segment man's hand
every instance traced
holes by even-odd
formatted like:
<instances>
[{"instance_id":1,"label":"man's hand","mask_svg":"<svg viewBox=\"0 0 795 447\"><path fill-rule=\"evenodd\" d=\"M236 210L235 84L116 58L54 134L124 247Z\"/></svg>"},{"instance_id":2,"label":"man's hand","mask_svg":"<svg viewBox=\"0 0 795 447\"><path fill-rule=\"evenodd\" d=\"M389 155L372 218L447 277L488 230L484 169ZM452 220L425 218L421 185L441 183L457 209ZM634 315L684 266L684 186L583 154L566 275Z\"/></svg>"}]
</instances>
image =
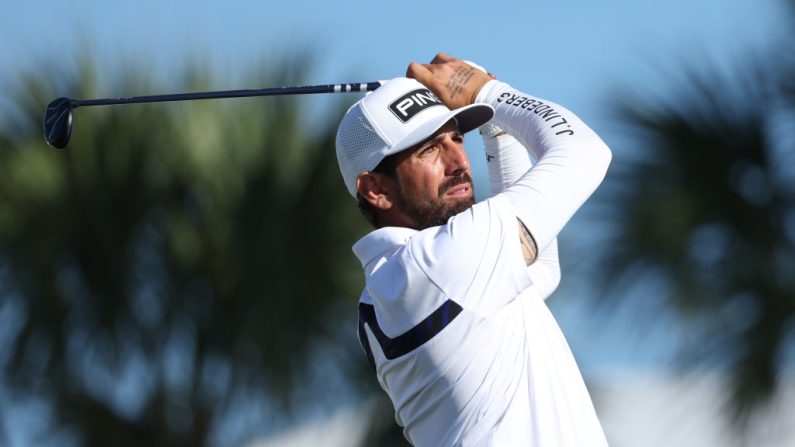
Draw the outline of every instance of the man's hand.
<instances>
[{"instance_id":1,"label":"man's hand","mask_svg":"<svg viewBox=\"0 0 795 447\"><path fill-rule=\"evenodd\" d=\"M462 60L443 53L438 53L429 64L420 64L413 62L408 67L406 76L417 80L433 91L450 110L472 104L481 88L492 78L486 73L468 64Z\"/></svg>"}]
</instances>

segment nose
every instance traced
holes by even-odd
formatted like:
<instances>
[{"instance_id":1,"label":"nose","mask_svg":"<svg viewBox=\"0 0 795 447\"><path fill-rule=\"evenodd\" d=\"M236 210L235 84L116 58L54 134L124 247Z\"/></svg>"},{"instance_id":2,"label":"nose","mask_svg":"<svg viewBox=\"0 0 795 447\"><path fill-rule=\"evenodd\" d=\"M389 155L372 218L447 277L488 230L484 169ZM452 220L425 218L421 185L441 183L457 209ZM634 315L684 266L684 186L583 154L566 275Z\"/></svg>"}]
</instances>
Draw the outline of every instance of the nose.
<instances>
[{"instance_id":1,"label":"nose","mask_svg":"<svg viewBox=\"0 0 795 447\"><path fill-rule=\"evenodd\" d=\"M450 176L457 176L464 172L469 173L470 166L466 152L462 144L455 141L449 136L444 139L445 175Z\"/></svg>"}]
</instances>

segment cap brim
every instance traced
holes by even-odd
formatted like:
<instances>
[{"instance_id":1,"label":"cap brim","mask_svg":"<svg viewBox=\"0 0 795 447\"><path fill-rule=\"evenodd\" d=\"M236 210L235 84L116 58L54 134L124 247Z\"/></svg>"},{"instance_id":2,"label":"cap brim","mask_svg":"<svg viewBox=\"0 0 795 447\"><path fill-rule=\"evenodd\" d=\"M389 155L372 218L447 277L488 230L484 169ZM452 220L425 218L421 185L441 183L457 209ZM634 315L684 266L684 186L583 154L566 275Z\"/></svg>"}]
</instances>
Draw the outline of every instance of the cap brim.
<instances>
[{"instance_id":1,"label":"cap brim","mask_svg":"<svg viewBox=\"0 0 795 447\"><path fill-rule=\"evenodd\" d=\"M490 105L484 104L472 104L457 109L436 117L413 130L386 152L384 156L395 154L411 147L423 141L432 135L454 117L457 122L460 133L466 133L488 122L494 115L494 110Z\"/></svg>"}]
</instances>

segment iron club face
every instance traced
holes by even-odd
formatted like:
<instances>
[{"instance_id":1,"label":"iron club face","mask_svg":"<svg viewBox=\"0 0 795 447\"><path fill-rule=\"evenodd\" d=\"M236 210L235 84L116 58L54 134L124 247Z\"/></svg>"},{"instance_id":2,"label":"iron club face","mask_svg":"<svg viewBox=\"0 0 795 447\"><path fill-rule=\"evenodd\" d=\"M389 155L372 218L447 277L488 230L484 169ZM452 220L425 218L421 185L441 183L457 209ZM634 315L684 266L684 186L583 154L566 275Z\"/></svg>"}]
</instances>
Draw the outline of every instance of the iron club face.
<instances>
[{"instance_id":1,"label":"iron club face","mask_svg":"<svg viewBox=\"0 0 795 447\"><path fill-rule=\"evenodd\" d=\"M53 101L47 106L44 116L44 136L47 144L54 148L63 149L67 146L70 138L72 128L73 110L72 100L62 97Z\"/></svg>"}]
</instances>

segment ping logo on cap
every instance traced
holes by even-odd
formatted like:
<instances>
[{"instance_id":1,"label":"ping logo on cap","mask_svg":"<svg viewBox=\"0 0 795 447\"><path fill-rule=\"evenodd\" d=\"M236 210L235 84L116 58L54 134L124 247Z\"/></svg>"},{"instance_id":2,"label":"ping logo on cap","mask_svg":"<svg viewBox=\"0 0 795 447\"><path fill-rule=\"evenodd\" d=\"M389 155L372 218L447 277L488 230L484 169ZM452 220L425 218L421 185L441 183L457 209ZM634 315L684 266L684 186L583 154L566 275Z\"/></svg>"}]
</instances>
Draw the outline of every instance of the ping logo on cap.
<instances>
[{"instance_id":1,"label":"ping logo on cap","mask_svg":"<svg viewBox=\"0 0 795 447\"><path fill-rule=\"evenodd\" d=\"M416 89L405 94L389 105L389 108L392 112L401 122L405 123L422 111L433 106L443 106L442 102L428 89Z\"/></svg>"}]
</instances>

